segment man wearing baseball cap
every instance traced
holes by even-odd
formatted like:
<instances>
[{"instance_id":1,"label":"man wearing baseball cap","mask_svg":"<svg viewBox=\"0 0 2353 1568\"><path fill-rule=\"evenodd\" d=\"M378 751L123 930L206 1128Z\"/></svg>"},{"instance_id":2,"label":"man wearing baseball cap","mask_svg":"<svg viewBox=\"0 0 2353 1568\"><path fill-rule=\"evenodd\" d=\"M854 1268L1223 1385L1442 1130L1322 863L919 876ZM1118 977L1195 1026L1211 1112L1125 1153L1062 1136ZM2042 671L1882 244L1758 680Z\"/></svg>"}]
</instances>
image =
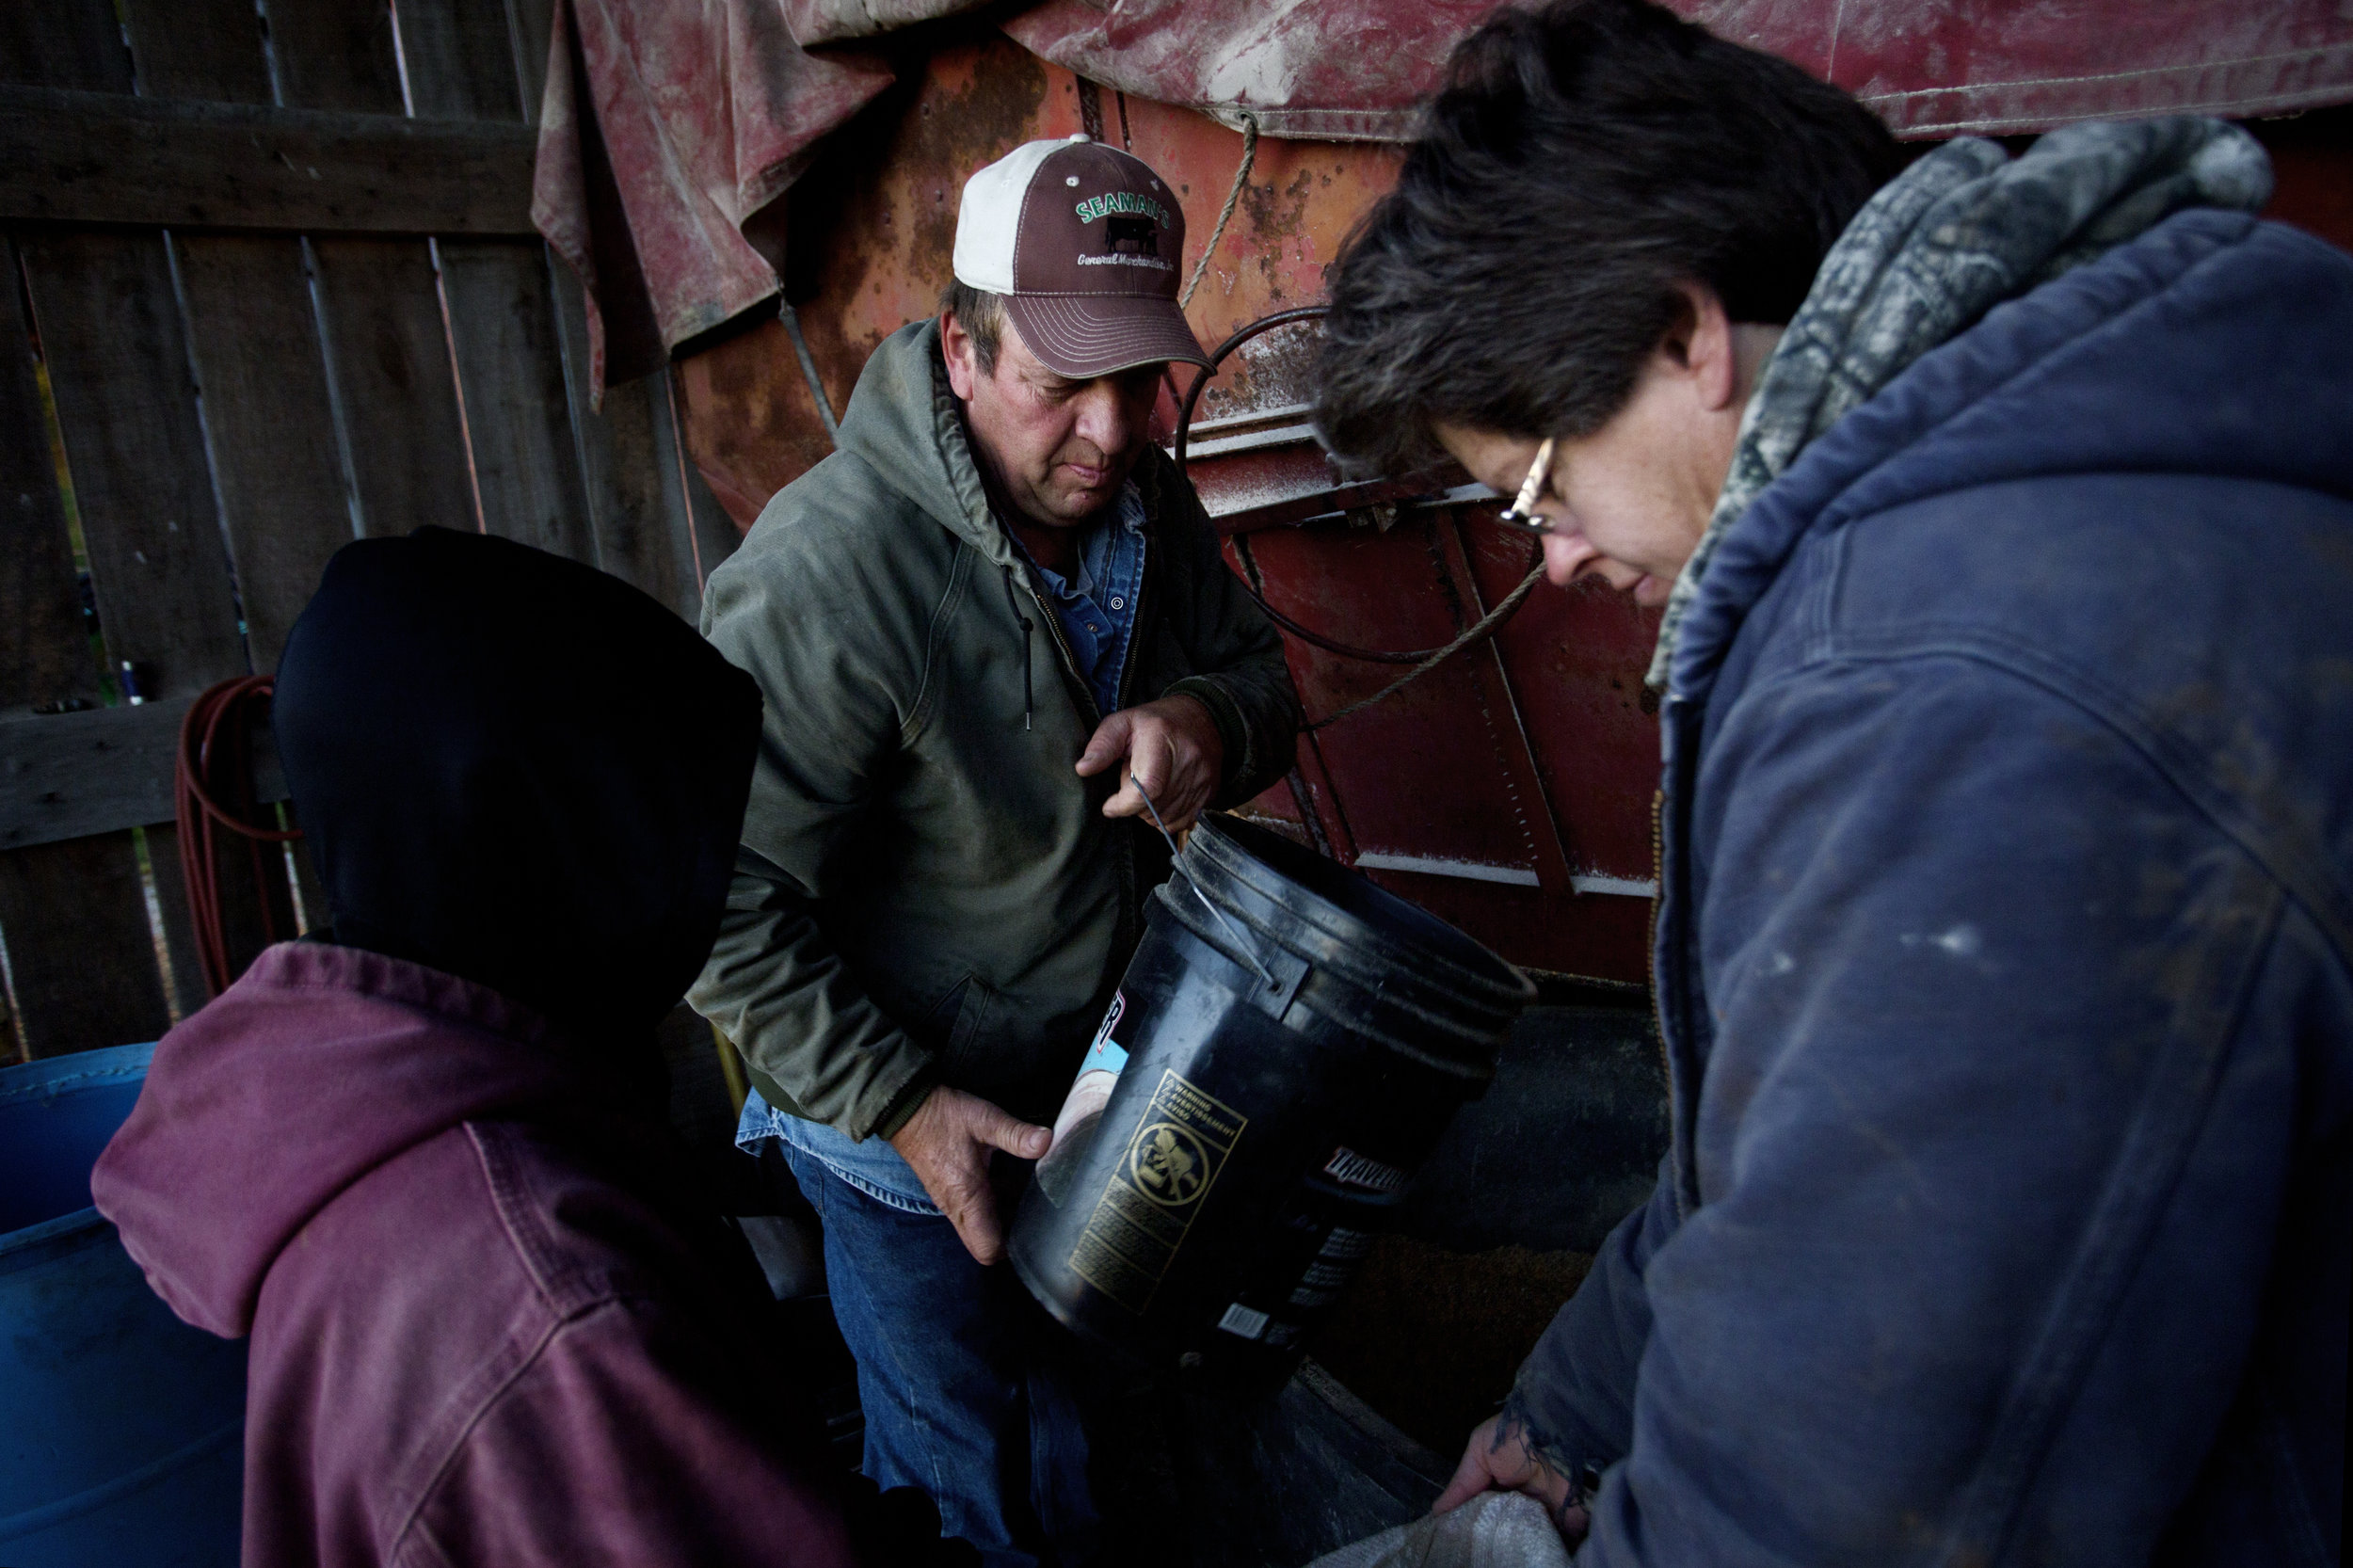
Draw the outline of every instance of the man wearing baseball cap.
<instances>
[{"instance_id":1,"label":"man wearing baseball cap","mask_svg":"<svg viewBox=\"0 0 2353 1568\"><path fill-rule=\"evenodd\" d=\"M723 934L690 1000L743 1049L754 1085L738 1143L788 1167L824 1220L829 1292L859 1368L869 1476L932 1491L949 1532L975 1542L992 1564L1083 1560L1097 1531L1077 1409L1058 1365L1067 1344L1000 1262L1006 1209L1140 936L1143 899L1169 872L1147 806L1178 830L1206 807L1244 801L1289 769L1298 709L1276 633L1226 568L1198 499L1145 432L1166 363L1207 361L1176 302L1186 226L1173 192L1139 159L1081 137L1024 144L967 182L941 312L886 339L868 361L842 423L839 451L778 494L705 592L704 632L764 690L765 731Z\"/></svg>"}]
</instances>

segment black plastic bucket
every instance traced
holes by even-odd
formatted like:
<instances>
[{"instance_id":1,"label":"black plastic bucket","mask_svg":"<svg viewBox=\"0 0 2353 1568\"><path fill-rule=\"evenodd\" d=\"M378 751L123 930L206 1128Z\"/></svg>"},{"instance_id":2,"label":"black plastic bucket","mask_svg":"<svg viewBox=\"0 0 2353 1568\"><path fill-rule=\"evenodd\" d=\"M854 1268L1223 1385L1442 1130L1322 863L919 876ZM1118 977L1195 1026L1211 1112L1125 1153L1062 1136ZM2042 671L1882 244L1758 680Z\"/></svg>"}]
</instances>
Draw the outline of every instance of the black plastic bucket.
<instances>
[{"instance_id":1,"label":"black plastic bucket","mask_svg":"<svg viewBox=\"0 0 2353 1568\"><path fill-rule=\"evenodd\" d=\"M1504 1036L1536 993L1526 976L1462 933L1363 877L1270 831L1228 817L1205 817L1148 908L1146 932L1090 1049L1020 1207L1009 1251L1016 1272L1053 1316L1077 1330L1156 1362L1206 1360L1244 1373L1287 1374L1306 1329L1329 1307L1460 1105L1483 1092Z\"/></svg>"}]
</instances>

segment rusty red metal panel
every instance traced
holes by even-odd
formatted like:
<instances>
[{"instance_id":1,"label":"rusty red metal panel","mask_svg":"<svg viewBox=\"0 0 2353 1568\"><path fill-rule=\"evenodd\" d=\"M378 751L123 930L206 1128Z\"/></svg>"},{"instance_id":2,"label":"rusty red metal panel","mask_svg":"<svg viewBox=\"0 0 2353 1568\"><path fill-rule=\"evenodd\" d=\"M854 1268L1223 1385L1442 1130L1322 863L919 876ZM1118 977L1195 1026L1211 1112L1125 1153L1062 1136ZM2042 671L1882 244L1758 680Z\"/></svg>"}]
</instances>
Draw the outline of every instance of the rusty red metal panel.
<instances>
[{"instance_id":1,"label":"rusty red metal panel","mask_svg":"<svg viewBox=\"0 0 2353 1568\"><path fill-rule=\"evenodd\" d=\"M2295 224L2344 248L2353 251L2353 109L2340 109L2256 123L2251 127L2274 159L2276 192L2264 216Z\"/></svg>"},{"instance_id":2,"label":"rusty red metal panel","mask_svg":"<svg viewBox=\"0 0 2353 1568\"><path fill-rule=\"evenodd\" d=\"M1640 684L1657 621L1620 595L1539 586L1488 646L1468 648L1390 698L1316 731L1303 743L1301 776L1322 835L1337 853L1529 968L1638 984L1644 976L1651 866L1647 809L1657 774L1657 733ZM1485 505L1408 506L1385 528L1367 512L1341 520L1256 530L1235 543L1273 606L1317 632L1385 651L1442 647L1506 597L1532 564L1527 543L1497 527ZM1401 668L1329 653L1291 638L1287 649L1310 723L1321 721L1395 680ZM1302 820L1288 789L1256 804L1270 815Z\"/></svg>"}]
</instances>

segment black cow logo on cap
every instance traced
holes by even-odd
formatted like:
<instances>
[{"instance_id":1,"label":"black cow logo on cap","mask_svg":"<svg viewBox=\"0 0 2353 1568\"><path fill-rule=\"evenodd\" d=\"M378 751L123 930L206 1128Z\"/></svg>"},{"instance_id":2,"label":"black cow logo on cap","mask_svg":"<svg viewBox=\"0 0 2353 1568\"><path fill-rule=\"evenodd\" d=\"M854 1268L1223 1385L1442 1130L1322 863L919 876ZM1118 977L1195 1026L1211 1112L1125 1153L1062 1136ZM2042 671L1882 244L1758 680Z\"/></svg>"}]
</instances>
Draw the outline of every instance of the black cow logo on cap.
<instances>
[{"instance_id":1,"label":"black cow logo on cap","mask_svg":"<svg viewBox=\"0 0 2353 1568\"><path fill-rule=\"evenodd\" d=\"M1105 249L1109 253L1153 255L1157 253L1158 226L1150 217L1112 215L1106 217Z\"/></svg>"}]
</instances>

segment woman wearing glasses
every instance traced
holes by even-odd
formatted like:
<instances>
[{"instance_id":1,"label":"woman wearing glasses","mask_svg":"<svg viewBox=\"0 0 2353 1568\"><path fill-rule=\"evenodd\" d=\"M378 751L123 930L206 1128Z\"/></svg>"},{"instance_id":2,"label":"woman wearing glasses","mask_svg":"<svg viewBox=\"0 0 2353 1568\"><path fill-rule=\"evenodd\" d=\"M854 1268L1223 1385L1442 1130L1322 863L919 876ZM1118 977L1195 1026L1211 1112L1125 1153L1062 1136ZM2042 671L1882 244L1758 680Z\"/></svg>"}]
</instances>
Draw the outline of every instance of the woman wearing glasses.
<instances>
[{"instance_id":1,"label":"woman wearing glasses","mask_svg":"<svg viewBox=\"0 0 2353 1568\"><path fill-rule=\"evenodd\" d=\"M1538 1496L1586 1563L2335 1561L2341 1535L2348 1281L2353 1279L2353 258L2254 216L2271 184L2262 148L2232 125L2192 119L2064 127L2021 152L1963 137L1911 161L1847 94L1634 0L1501 12L1464 43L1400 178L1335 270L1318 424L1341 456L1390 472L1447 453L1513 502L1505 523L1541 533L1553 582L1593 574L1665 611L1651 682L1663 692L1662 884L1654 970L1672 1080L1673 1139L1653 1199L1625 1222L1522 1370L1502 1416L1473 1435L1444 1509L1494 1487Z\"/></svg>"}]
</instances>

